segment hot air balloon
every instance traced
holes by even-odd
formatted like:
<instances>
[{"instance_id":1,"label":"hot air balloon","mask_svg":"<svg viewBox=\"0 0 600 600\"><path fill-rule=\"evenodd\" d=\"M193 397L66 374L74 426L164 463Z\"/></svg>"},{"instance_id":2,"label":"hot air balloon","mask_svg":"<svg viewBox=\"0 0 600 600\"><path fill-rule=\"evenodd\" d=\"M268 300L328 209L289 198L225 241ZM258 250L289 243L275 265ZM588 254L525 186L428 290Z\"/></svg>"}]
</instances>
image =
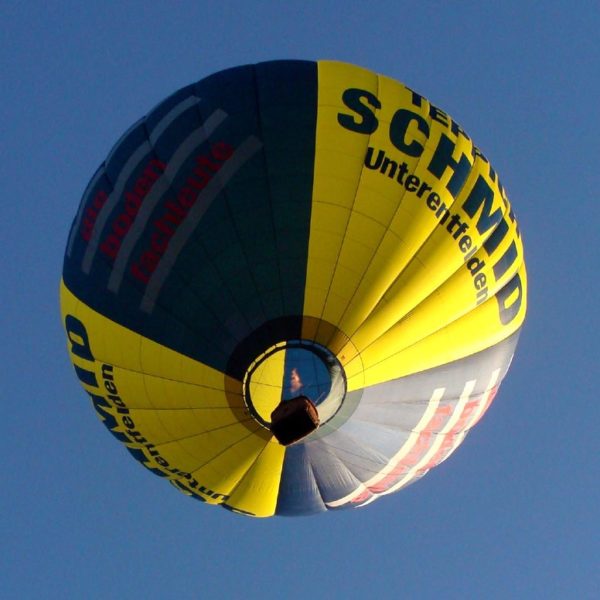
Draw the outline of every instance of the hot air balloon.
<instances>
[{"instance_id":1,"label":"hot air balloon","mask_svg":"<svg viewBox=\"0 0 600 600\"><path fill-rule=\"evenodd\" d=\"M104 425L142 465L193 498L251 516L300 515L363 505L415 482L452 453L489 407L511 362L526 310L526 275L520 231L498 175L459 124L431 102L403 84L359 67L338 62L275 61L224 70L175 92L124 133L97 170L84 193L67 242L61 286L61 305L68 350L77 376Z\"/></svg>"}]
</instances>

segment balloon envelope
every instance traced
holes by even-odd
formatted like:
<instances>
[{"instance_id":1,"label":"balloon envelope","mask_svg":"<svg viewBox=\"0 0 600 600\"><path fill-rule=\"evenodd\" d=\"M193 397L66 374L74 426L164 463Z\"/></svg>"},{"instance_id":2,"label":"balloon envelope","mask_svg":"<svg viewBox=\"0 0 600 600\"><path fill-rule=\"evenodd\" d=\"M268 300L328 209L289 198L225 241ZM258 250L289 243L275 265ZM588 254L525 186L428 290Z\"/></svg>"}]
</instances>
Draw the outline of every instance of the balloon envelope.
<instances>
[{"instance_id":1,"label":"balloon envelope","mask_svg":"<svg viewBox=\"0 0 600 600\"><path fill-rule=\"evenodd\" d=\"M449 456L487 410L510 364L526 309L526 275L519 229L498 175L461 127L443 111L401 83L355 66L334 62L279 61L228 69L181 89L154 108L123 135L92 178L84 194L67 243L61 287L61 304L69 351L77 375L104 424L144 466L198 500L252 516L295 515L360 506L411 484ZM273 435L275 408L303 396L289 427L299 427L297 442L283 442ZM314 407L318 426L301 428Z\"/></svg>"}]
</instances>

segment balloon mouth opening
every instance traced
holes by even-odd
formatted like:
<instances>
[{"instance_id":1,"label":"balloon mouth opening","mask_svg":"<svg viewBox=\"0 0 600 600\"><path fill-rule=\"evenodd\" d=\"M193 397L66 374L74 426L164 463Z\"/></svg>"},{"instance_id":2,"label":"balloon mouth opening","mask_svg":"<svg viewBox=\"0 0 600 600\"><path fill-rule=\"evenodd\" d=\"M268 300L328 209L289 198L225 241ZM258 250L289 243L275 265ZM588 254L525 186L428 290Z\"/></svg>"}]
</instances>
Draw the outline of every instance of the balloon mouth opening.
<instances>
[{"instance_id":1,"label":"balloon mouth opening","mask_svg":"<svg viewBox=\"0 0 600 600\"><path fill-rule=\"evenodd\" d=\"M305 437L335 416L344 402L347 387L344 369L335 355L327 348L310 340L286 340L270 347L253 361L245 373L243 384L244 402L249 413L259 424L273 433L280 443L287 445Z\"/></svg>"}]
</instances>

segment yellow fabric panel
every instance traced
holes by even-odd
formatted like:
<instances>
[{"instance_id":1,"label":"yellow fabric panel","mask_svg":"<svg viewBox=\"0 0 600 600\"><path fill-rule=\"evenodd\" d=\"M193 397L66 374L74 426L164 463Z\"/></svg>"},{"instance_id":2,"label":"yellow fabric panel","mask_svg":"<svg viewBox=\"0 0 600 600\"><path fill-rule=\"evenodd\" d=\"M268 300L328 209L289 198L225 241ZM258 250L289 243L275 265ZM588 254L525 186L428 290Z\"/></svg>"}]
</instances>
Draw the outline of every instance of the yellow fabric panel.
<instances>
[{"instance_id":1,"label":"yellow fabric panel","mask_svg":"<svg viewBox=\"0 0 600 600\"><path fill-rule=\"evenodd\" d=\"M205 386L216 389L224 389L224 381L225 377L223 373L176 352L147 338L140 336L140 356L141 370L145 373L149 373L159 377Z\"/></svg>"},{"instance_id":2,"label":"yellow fabric panel","mask_svg":"<svg viewBox=\"0 0 600 600\"><path fill-rule=\"evenodd\" d=\"M103 367L104 384L108 392L116 389L119 397L125 402L130 415L139 431L156 446L175 440L203 434L207 432L233 426L242 421L251 422L250 417L245 414L244 407L232 410L228 404L223 391L151 376L114 367L108 375Z\"/></svg>"},{"instance_id":3,"label":"yellow fabric panel","mask_svg":"<svg viewBox=\"0 0 600 600\"><path fill-rule=\"evenodd\" d=\"M464 267L458 269L450 278L419 304L409 313L372 342L369 346L381 348L383 354L391 355L416 343L421 339L425 338L476 308L477 304L473 286L473 278L468 269ZM491 297L511 279L523 264L523 255L519 252L519 259L515 261L501 278L497 281L491 278L487 296ZM485 260L487 255L482 248L474 257ZM511 242L499 246L498 254L502 255L506 246ZM351 352L351 348L344 348L345 353ZM496 316L497 327L501 326Z\"/></svg>"},{"instance_id":4,"label":"yellow fabric panel","mask_svg":"<svg viewBox=\"0 0 600 600\"><path fill-rule=\"evenodd\" d=\"M253 372L250 382L249 390L253 406L260 416L268 422L272 412L280 402L282 398L282 390L286 351L282 350L275 352L260 364Z\"/></svg>"},{"instance_id":5,"label":"yellow fabric panel","mask_svg":"<svg viewBox=\"0 0 600 600\"><path fill-rule=\"evenodd\" d=\"M337 169L360 169L360 174L353 198L334 188L330 202L342 203L340 196L344 197L352 214L320 214L317 209L312 216L307 287L312 298L320 288L320 299L325 305L320 314L322 318L337 325L341 330L350 335L365 319L437 224L427 208L423 209L423 200L405 192L395 179L357 164L344 164L344 158L334 149L348 146L362 151L363 161L367 145L384 150L399 163L404 162L411 173L418 173L428 162L443 132L447 132L447 127L428 118L426 102L420 109L411 104L412 93L402 84L382 76L364 86L354 77L363 73L362 69L323 61L319 66L319 80L326 82L319 87L319 106L313 199L315 206L328 195L325 184L331 172ZM377 95L382 107L375 112L380 123L375 132L368 136L349 131L337 123L338 113L349 113L342 100L343 92L350 87L361 87ZM403 107L419 114L429 123L431 132L427 141L418 130L410 134L427 145L423 157L415 158L402 154L390 144L389 128L396 110ZM321 269L319 278L312 278L311 267L319 265L315 260L322 259L337 264ZM470 141L460 136L454 153L470 151ZM335 241L330 239L332 222L336 223ZM319 248L327 246L327 255L319 255ZM449 168L441 184L452 175ZM439 193L451 198L449 194L445 189ZM307 314L313 314L307 304ZM338 231L344 225L345 231Z\"/></svg>"},{"instance_id":6,"label":"yellow fabric panel","mask_svg":"<svg viewBox=\"0 0 600 600\"><path fill-rule=\"evenodd\" d=\"M509 324L502 326L499 320L497 299L492 297L469 312L441 329L394 354L390 355L390 343L402 346L402 340L405 334L400 326L389 335L399 337L395 341L383 340L366 348L355 358L345 365L349 391L387 381L432 368L468 356L498 343L519 329L523 322L527 306L527 281L524 262L518 270L521 282L521 303L518 313Z\"/></svg>"},{"instance_id":7,"label":"yellow fabric panel","mask_svg":"<svg viewBox=\"0 0 600 600\"><path fill-rule=\"evenodd\" d=\"M232 428L226 428L195 437L159 446L158 449L165 458L177 465L182 464L186 467L182 470L190 473L203 485L223 495L228 495L246 474L254 462L261 453L268 442L267 436L268 432L255 423L255 434L246 430L242 436L236 435ZM201 460L193 457L199 454L202 456Z\"/></svg>"},{"instance_id":8,"label":"yellow fabric panel","mask_svg":"<svg viewBox=\"0 0 600 600\"><path fill-rule=\"evenodd\" d=\"M137 409L162 411L196 409L200 410L215 409L228 409L231 415L230 406L224 392L222 383L220 388L213 387L174 380L129 370L114 366L111 373L118 384L119 395L127 399L127 407L131 410ZM240 398L239 409L243 410L243 403Z\"/></svg>"},{"instance_id":9,"label":"yellow fabric panel","mask_svg":"<svg viewBox=\"0 0 600 600\"><path fill-rule=\"evenodd\" d=\"M133 408L130 413L138 428L157 446L179 440L188 439L197 436L204 436L211 432L216 432L233 426L242 419L250 420L250 418L241 411L237 416L223 409L206 409L202 410L188 409L137 410ZM205 457L206 452L200 452L200 446L194 443L193 456L197 459Z\"/></svg>"},{"instance_id":10,"label":"yellow fabric panel","mask_svg":"<svg viewBox=\"0 0 600 600\"><path fill-rule=\"evenodd\" d=\"M353 342L360 350L380 336L431 294L455 273L461 269L467 271L464 261L465 256L457 246L457 242L443 225L438 225L434 213L425 207L423 211L429 213L435 221L433 230L425 242L417 251L385 293L379 303L368 316L363 315L364 320L358 327L357 332L350 332ZM459 294L465 307L475 307L476 292L471 281L467 279L461 279L465 284L463 289L455 289L455 294ZM473 227L472 237L474 246L480 247L491 232L481 237ZM491 261L486 259L484 271L489 281L494 281ZM492 210L499 209L506 210L498 190ZM463 222L467 221L466 215L456 208ZM477 173L468 178L473 182L480 175ZM369 285L368 278L365 284Z\"/></svg>"},{"instance_id":11,"label":"yellow fabric panel","mask_svg":"<svg viewBox=\"0 0 600 600\"><path fill-rule=\"evenodd\" d=\"M443 335L439 332L471 310L475 310L505 284L522 262L522 243L508 214L510 208L488 162L476 151L471 140L457 128L452 128L452 119L422 98L420 107L413 103L413 93L402 84L383 76L367 76L361 68L330 62L320 62L315 170L305 313L333 324L339 332L327 344L341 347L337 354L351 379L358 374L358 353L366 370L385 355L394 355L425 338ZM427 368L460 358L492 343L491 339L504 339L517 328L518 319L507 327L499 321L498 310L487 312L492 320L484 328L489 342L482 345L479 341L442 348L430 345ZM348 115L358 123L364 116L346 104L344 93L354 87L374 95L379 106L361 96L378 122L372 133L352 131L339 123L339 114ZM448 187L457 173L449 164L438 176L428 170L435 155L447 143L452 146L452 162L466 161L471 168L455 200ZM477 228L479 217L484 212L503 215L510 229L491 257L480 249L493 232L492 227L480 234ZM404 135L404 143L415 142L423 148L417 157L410 156L394 145L390 126L401 110L408 111L411 121ZM493 192L492 202L470 217L462 206L482 178ZM517 258L497 282L493 269L514 240ZM473 256L483 263L475 274L466 266ZM468 233L471 254L458 244ZM424 362L414 357L415 366Z\"/></svg>"},{"instance_id":12,"label":"yellow fabric panel","mask_svg":"<svg viewBox=\"0 0 600 600\"><path fill-rule=\"evenodd\" d=\"M123 368L141 372L140 353L141 336L131 331L126 330L129 334L114 338L124 329L88 307L77 298L69 291L61 279L60 290L60 300L63 325L66 314L72 315L84 323L89 334L91 347L96 361L106 362L114 365L117 364ZM72 361L78 360L74 355L70 354ZM113 340L119 340L116 345Z\"/></svg>"},{"instance_id":13,"label":"yellow fabric panel","mask_svg":"<svg viewBox=\"0 0 600 600\"><path fill-rule=\"evenodd\" d=\"M434 212L425 206L425 198L412 193L404 193L396 213L389 224L387 243L380 246L346 315L338 326L351 337L378 309L390 317L381 316L384 321L383 329L387 328L404 313L414 306L462 264L462 253L452 246L456 243L439 225ZM426 169L433 148L439 140L440 132L434 121L431 125L431 135L422 158L412 172L423 182L429 182L442 199L446 206L451 206L454 201L449 192ZM380 181L398 186L396 182L380 175ZM413 290L408 288L408 282L413 283ZM404 307L397 303L405 299ZM357 338L356 344L360 347L361 343ZM413 282L415 276L421 280ZM476 178L473 173L470 178Z\"/></svg>"},{"instance_id":14,"label":"yellow fabric panel","mask_svg":"<svg viewBox=\"0 0 600 600\"><path fill-rule=\"evenodd\" d=\"M317 127L317 148L315 156L315 176L313 201L318 202L321 197L322 184L331 168L358 169L360 173L351 206L352 212L347 219L341 245L333 259L337 263L324 280L329 289L323 300L322 318L336 325L346 333L351 333L353 326L365 318L365 295L373 297L371 304L376 303L387 288L386 280L393 281L398 271L394 262L389 260L389 249L406 248L396 235L392 244L386 241L389 225L398 211L404 191L394 180L378 172L362 167L367 147L390 148L389 125L398 106L409 105L411 93L404 85L380 75L371 87L364 86L356 77L363 70L338 63L321 62L319 66L319 79L331 78L325 89L319 88L319 113ZM383 107L375 112L380 123L375 132L368 136L349 131L338 124L336 115L350 112L341 99L345 89L358 87L377 95ZM352 143L356 146L362 139L362 159L359 165L343 165L343 158L336 156L332 149ZM418 159L402 155L403 159L412 171L417 166ZM322 112L321 103L336 106L334 111ZM307 285L311 286L311 253L309 249L309 275ZM318 212L312 219L312 227L319 226ZM381 260L377 261L378 253L382 247L387 251ZM311 236L311 247L319 242ZM365 279L370 273L369 283L365 286ZM396 157L401 154L392 147ZM417 138L423 134L415 132Z\"/></svg>"},{"instance_id":15,"label":"yellow fabric panel","mask_svg":"<svg viewBox=\"0 0 600 600\"><path fill-rule=\"evenodd\" d=\"M313 192L305 301L305 315L322 317L330 285L334 275L335 264L343 242L359 182L368 139L364 136L358 136L338 126L337 117L340 107L340 93L346 87L346 82L351 78L354 85L377 93L377 76L369 71L341 63L320 62L318 68L319 87Z\"/></svg>"},{"instance_id":16,"label":"yellow fabric panel","mask_svg":"<svg viewBox=\"0 0 600 600\"><path fill-rule=\"evenodd\" d=\"M126 369L197 385L218 389L224 389L224 374L148 339L116 323L87 306L72 294L61 280L60 293L61 310L64 321L65 314L70 314L83 321L90 336L91 347L96 361L105 362Z\"/></svg>"},{"instance_id":17,"label":"yellow fabric panel","mask_svg":"<svg viewBox=\"0 0 600 600\"><path fill-rule=\"evenodd\" d=\"M266 517L274 515L276 508L280 481L285 453L285 448L272 439L265 447L254 463L232 493L227 503L235 508L259 517Z\"/></svg>"},{"instance_id":18,"label":"yellow fabric panel","mask_svg":"<svg viewBox=\"0 0 600 600\"><path fill-rule=\"evenodd\" d=\"M211 502L223 502L231 489L236 485L263 450L271 435L245 414L241 393L238 407L230 405L224 389L242 389L222 373L147 339L119 325L88 307L61 284L61 303L63 316L72 315L84 324L94 360L84 360L71 352L71 360L77 366L95 375L98 386L83 386L102 401L102 410L115 418L111 432L123 436L128 447L142 453L146 467L158 470L192 492ZM215 492L215 498L199 491L201 487ZM198 479L190 486L190 474ZM180 473L188 473L183 479Z\"/></svg>"}]
</instances>

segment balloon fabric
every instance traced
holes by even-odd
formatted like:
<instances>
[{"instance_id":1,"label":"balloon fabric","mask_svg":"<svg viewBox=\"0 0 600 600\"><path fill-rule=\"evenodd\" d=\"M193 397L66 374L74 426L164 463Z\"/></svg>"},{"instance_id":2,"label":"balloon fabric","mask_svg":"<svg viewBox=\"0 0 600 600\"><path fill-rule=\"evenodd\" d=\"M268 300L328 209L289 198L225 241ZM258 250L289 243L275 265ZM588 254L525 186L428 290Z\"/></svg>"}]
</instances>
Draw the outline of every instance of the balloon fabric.
<instances>
[{"instance_id":1,"label":"balloon fabric","mask_svg":"<svg viewBox=\"0 0 600 600\"><path fill-rule=\"evenodd\" d=\"M498 175L458 122L406 85L356 66L332 61L275 61L221 71L175 92L126 131L97 170L84 193L67 242L60 294L68 350L77 376L104 425L142 465L193 498L251 516L302 515L364 505L415 482L452 453L489 407L511 362L526 310L527 283L520 230Z\"/></svg>"}]
</instances>

